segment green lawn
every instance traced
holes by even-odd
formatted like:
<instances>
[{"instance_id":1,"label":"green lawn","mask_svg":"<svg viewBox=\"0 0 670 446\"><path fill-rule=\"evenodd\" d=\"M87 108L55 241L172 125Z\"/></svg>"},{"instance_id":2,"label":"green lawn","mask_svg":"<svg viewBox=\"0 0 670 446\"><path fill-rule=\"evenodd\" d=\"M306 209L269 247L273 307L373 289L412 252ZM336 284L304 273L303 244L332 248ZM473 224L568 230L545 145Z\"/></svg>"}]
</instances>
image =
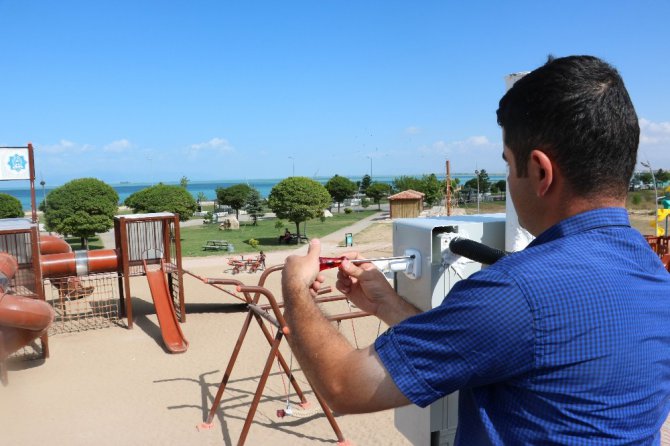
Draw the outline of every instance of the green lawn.
<instances>
[{"instance_id":1,"label":"green lawn","mask_svg":"<svg viewBox=\"0 0 670 446\"><path fill-rule=\"evenodd\" d=\"M102 242L97 235L88 239L88 250L98 249L102 249L104 247ZM71 246L72 250L82 250L83 248L81 244L81 239L78 237L66 237L64 240Z\"/></svg>"},{"instance_id":2,"label":"green lawn","mask_svg":"<svg viewBox=\"0 0 670 446\"><path fill-rule=\"evenodd\" d=\"M236 253L243 253L278 250L287 248L286 244L279 244L278 236L284 232L284 227L288 227L291 232L295 232L295 223L286 222L279 230L275 228L276 218L259 220L257 227L247 222L242 222L239 230L220 230L218 224L204 224L200 226L181 227L182 256L191 257L213 255L221 255L224 251L203 250L203 246L207 240L225 240L233 244ZM318 219L307 221L306 232L309 238L318 238L329 234L356 222L377 212L376 210L349 213L348 215L343 212L339 214L335 213L323 222ZM257 240L261 243L255 248L247 243L252 238ZM304 227L301 223L301 232Z\"/></svg>"}]
</instances>

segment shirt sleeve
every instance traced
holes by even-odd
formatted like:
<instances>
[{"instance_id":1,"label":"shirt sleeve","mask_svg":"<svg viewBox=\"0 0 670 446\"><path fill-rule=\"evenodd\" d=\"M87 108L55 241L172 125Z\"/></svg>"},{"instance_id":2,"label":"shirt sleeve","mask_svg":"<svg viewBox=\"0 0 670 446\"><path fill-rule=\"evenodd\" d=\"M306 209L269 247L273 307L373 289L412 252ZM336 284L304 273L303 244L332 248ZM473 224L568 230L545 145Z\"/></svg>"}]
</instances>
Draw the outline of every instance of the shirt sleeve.
<instances>
[{"instance_id":1,"label":"shirt sleeve","mask_svg":"<svg viewBox=\"0 0 670 446\"><path fill-rule=\"evenodd\" d=\"M489 267L456 284L439 307L410 318L390 328L375 341L376 352L398 387L408 399L418 406L424 407L436 400L458 389L489 384L508 379L528 371L533 365L533 320L528 301L513 279L494 267Z\"/></svg>"}]
</instances>

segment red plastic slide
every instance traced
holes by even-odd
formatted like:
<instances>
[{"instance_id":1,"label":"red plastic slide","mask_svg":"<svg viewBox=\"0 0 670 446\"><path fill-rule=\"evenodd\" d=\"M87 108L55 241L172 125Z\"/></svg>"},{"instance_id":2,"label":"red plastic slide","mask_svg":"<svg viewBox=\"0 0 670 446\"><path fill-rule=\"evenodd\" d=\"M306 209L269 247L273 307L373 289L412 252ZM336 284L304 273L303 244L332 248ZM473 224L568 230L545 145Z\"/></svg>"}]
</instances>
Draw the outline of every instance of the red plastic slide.
<instances>
[{"instance_id":1,"label":"red plastic slide","mask_svg":"<svg viewBox=\"0 0 670 446\"><path fill-rule=\"evenodd\" d=\"M182 353L186 351L188 347L188 342L185 338L180 328L173 303L170 295L165 273L164 273L162 265L160 270L148 270L146 263L144 265L146 274L159 323L164 344L171 353Z\"/></svg>"}]
</instances>

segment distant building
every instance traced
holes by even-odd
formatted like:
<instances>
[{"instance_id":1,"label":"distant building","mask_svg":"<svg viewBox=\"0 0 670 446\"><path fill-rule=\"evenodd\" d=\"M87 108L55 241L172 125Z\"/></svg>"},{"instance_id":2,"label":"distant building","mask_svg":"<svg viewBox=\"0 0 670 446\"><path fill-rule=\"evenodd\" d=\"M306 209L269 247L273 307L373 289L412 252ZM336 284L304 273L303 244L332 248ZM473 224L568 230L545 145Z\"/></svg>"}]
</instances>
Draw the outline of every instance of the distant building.
<instances>
[{"instance_id":1,"label":"distant building","mask_svg":"<svg viewBox=\"0 0 670 446\"><path fill-rule=\"evenodd\" d=\"M419 216L423 209L423 201L426 194L413 190L409 189L388 197L390 208L390 218L414 218Z\"/></svg>"}]
</instances>

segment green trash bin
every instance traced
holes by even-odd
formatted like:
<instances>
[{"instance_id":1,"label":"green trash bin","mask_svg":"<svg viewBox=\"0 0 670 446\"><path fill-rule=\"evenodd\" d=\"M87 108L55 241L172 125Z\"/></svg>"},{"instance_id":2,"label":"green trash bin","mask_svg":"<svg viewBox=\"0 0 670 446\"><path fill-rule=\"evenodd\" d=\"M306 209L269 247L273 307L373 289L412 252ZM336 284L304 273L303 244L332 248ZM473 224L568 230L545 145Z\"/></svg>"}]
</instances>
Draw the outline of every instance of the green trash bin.
<instances>
[{"instance_id":1,"label":"green trash bin","mask_svg":"<svg viewBox=\"0 0 670 446\"><path fill-rule=\"evenodd\" d=\"M345 236L345 245L346 247L351 246L353 246L353 234L351 233L346 233Z\"/></svg>"}]
</instances>

